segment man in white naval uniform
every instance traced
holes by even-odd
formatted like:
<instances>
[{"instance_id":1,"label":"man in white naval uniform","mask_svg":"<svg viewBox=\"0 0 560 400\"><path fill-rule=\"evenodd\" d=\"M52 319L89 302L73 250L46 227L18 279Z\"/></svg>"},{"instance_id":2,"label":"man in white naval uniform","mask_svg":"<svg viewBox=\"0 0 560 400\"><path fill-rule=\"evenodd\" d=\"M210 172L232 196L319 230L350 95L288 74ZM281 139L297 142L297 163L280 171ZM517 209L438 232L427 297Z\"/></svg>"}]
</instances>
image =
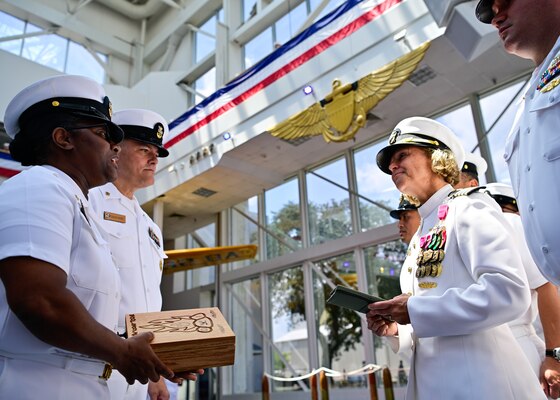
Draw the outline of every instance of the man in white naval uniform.
<instances>
[{"instance_id":1,"label":"man in white naval uniform","mask_svg":"<svg viewBox=\"0 0 560 400\"><path fill-rule=\"evenodd\" d=\"M162 304L160 289L163 261L166 256L163 250L163 239L160 229L142 209L134 195L137 190L152 185L159 157L166 157L169 153L162 145L162 139L169 129L163 117L153 111L138 109L130 109L114 113L112 120L124 130L124 140L121 144L118 177L114 182L90 190L90 202L108 235L108 239L115 263L120 274L122 285L118 329L121 334L125 332L125 314L160 311ZM152 399L166 399L169 395L164 379L144 385L137 383L130 385L117 373L108 382L112 400L144 400L148 391Z\"/></svg>"},{"instance_id":2,"label":"man in white naval uniform","mask_svg":"<svg viewBox=\"0 0 560 400\"><path fill-rule=\"evenodd\" d=\"M119 145L124 133L111 120L111 104L99 84L85 77L65 75L53 77L34 83L17 94L8 105L4 120L7 133L13 140L10 144L10 152L15 160L32 167L4 182L0 190L0 399L91 400L106 399L109 395L106 382L112 367L119 369L128 381L157 379L162 375L172 378L174 373L160 361L151 348L152 332L124 340L116 334L120 296L120 279L101 229L88 202L88 190L116 179Z\"/></svg>"},{"instance_id":3,"label":"man in white naval uniform","mask_svg":"<svg viewBox=\"0 0 560 400\"><path fill-rule=\"evenodd\" d=\"M558 221L551 212L550 201L560 200L560 136L557 132L560 122L560 1L555 0L516 0L512 1L496 0L480 0L476 9L476 16L482 22L495 25L506 52L534 61L535 68L520 100L512 128L506 140L504 157L508 165L513 190L517 200L526 240L533 259L544 276L556 285L560 285L560 231ZM546 348L546 353L560 362L560 347ZM557 384L557 377L545 375L549 384Z\"/></svg>"},{"instance_id":4,"label":"man in white naval uniform","mask_svg":"<svg viewBox=\"0 0 560 400\"><path fill-rule=\"evenodd\" d=\"M436 121L420 117L410 117L397 124L386 146L377 154L377 163L381 170L389 174L400 192L417 198L421 204L418 210L422 219L419 230L410 243L411 250L402 267L400 279L402 294L390 300L370 304L367 316L369 328L378 335L387 336L394 350L412 354L406 400L463 399L491 400L498 399L532 400L545 398L537 378L506 323L524 314L530 303L530 295L520 256L509 237L507 223L500 208L487 194L465 189L455 192L452 186L457 183L464 156L462 146L452 131Z\"/></svg>"},{"instance_id":5,"label":"man in white naval uniform","mask_svg":"<svg viewBox=\"0 0 560 400\"><path fill-rule=\"evenodd\" d=\"M544 322L543 335L550 349L560 345L560 298L556 287L544 277L531 257L524 235L516 199L510 186L500 183L491 183L484 186L485 190L498 202L504 212L504 216L511 227L510 233L520 253L531 293L531 304L528 310L520 317L508 324L512 332L528 358L534 371L539 378L546 394L555 399L560 395L560 363L550 357L545 357L545 343L536 333L533 324L539 314ZM484 174L487 168L487 162L481 157L471 153L467 153L460 177L460 182L454 186L456 189L474 187L479 186L478 174Z\"/></svg>"},{"instance_id":6,"label":"man in white naval uniform","mask_svg":"<svg viewBox=\"0 0 560 400\"><path fill-rule=\"evenodd\" d=\"M557 287L548 281L538 269L529 252L520 219L517 204L511 186L501 183L489 183L484 186L485 190L492 196L501 207L508 222L511 226L511 234L515 241L517 248L520 252L531 292L531 305L525 314L519 318L509 323L510 328L524 351L547 394L553 399L557 399L560 395L560 363L550 356L545 356L545 347L552 348L560 346L560 297ZM537 335L533 325L538 314L540 316L545 342Z\"/></svg>"},{"instance_id":7,"label":"man in white naval uniform","mask_svg":"<svg viewBox=\"0 0 560 400\"><path fill-rule=\"evenodd\" d=\"M398 208L390 211L390 216L393 218L398 220L399 235L402 241L408 246L413 236L416 232L420 224L420 217L417 210L417 205L412 203L410 199L401 194L400 198Z\"/></svg>"},{"instance_id":8,"label":"man in white naval uniform","mask_svg":"<svg viewBox=\"0 0 560 400\"><path fill-rule=\"evenodd\" d=\"M557 285L560 285L560 232L557 218L551 218L550 209L550 201L560 200L560 137L558 130L560 123L560 2L556 0L515 0L511 1L497 0L480 0L476 9L476 16L481 21L495 26L506 51L520 57L532 60L536 67L522 96L514 123L506 141L504 157L508 165L513 189L517 199L527 242L533 258L544 276Z\"/></svg>"},{"instance_id":9,"label":"man in white naval uniform","mask_svg":"<svg viewBox=\"0 0 560 400\"><path fill-rule=\"evenodd\" d=\"M474 153L465 153L465 159L460 175L458 184L454 186L456 189L463 188L476 187L480 185L479 176L483 176L487 169L487 162L480 156Z\"/></svg>"}]
</instances>

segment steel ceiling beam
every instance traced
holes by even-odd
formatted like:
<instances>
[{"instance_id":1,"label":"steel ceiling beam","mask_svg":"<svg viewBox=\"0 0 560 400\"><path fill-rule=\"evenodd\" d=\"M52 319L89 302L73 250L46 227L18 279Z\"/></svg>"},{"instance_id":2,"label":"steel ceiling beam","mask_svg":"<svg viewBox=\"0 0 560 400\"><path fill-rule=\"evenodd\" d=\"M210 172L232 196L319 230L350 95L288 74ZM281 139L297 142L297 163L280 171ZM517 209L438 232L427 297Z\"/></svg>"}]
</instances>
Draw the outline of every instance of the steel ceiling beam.
<instances>
[{"instance_id":1,"label":"steel ceiling beam","mask_svg":"<svg viewBox=\"0 0 560 400\"><path fill-rule=\"evenodd\" d=\"M129 59L133 46L124 40L112 35L106 30L104 30L102 24L97 24L100 28L98 29L90 24L87 24L79 20L70 14L55 9L41 2L30 0L3 0L3 2L11 5L32 15L35 15L49 22L53 25L58 26L67 30L78 34L109 49L113 54L125 59Z\"/></svg>"}]
</instances>

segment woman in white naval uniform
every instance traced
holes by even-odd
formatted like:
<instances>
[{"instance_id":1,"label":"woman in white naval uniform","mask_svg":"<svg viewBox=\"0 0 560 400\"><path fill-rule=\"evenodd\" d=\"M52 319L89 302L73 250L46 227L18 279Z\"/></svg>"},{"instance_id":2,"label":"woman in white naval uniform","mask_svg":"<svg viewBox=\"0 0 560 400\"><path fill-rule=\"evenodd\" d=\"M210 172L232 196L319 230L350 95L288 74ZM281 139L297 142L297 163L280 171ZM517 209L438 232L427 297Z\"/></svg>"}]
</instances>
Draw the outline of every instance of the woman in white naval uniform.
<instances>
[{"instance_id":1,"label":"woman in white naval uniform","mask_svg":"<svg viewBox=\"0 0 560 400\"><path fill-rule=\"evenodd\" d=\"M416 197L420 202L421 226L409 245L411 250L401 269L401 287L403 294L391 300L371 304L367 315L369 328L380 336L388 336L394 350L411 354L411 365L406 400L497 399L533 400L546 398L527 360L506 323L523 314L529 306L530 296L520 257L512 241L508 239L507 224L497 204L485 193L469 193L467 189L455 193L451 185L458 182L459 165L463 166L464 152L453 132L436 121L420 117L411 117L400 122L391 135L388 145L377 154L378 167L392 176L393 181L401 193Z\"/></svg>"},{"instance_id":2,"label":"woman in white naval uniform","mask_svg":"<svg viewBox=\"0 0 560 400\"><path fill-rule=\"evenodd\" d=\"M160 311L162 304L160 289L163 261L166 256L163 250L163 239L160 229L141 208L133 193L139 189L150 186L154 183L154 176L159 157L166 157L169 153L162 145L163 136L168 132L167 123L162 116L152 111L139 109L130 109L116 112L111 120L123 129L125 138L121 145L122 149L119 160L119 172L116 181L90 190L90 201L106 232L115 263L120 274L122 285L118 327L119 333L125 333L125 314ZM148 386L137 383L129 386L123 376L117 373L112 375L108 383L112 400L146 400ZM149 382L150 392L168 396L168 390L162 378L159 382Z\"/></svg>"},{"instance_id":3,"label":"woman in white naval uniform","mask_svg":"<svg viewBox=\"0 0 560 400\"><path fill-rule=\"evenodd\" d=\"M88 189L116 179L119 148L117 144L123 137L122 130L110 121L111 105L100 84L86 78L66 75L49 78L34 84L17 94L7 107L4 121L8 135L14 139L9 146L14 159L32 167L0 185L0 378L0 399L95 400L109 397L106 382L112 366L119 369L130 381L156 379L162 374L170 377L174 374L154 354L149 344L153 334L126 340L116 335L120 289L120 279L87 198Z\"/></svg>"}]
</instances>

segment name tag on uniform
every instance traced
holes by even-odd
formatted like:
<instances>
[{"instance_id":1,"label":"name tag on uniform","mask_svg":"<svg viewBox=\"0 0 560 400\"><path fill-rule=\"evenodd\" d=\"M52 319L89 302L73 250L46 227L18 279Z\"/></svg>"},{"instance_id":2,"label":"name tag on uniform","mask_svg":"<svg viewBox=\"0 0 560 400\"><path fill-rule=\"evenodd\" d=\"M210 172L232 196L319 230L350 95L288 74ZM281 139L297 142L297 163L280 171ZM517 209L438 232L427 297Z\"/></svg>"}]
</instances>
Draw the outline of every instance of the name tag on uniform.
<instances>
[{"instance_id":1,"label":"name tag on uniform","mask_svg":"<svg viewBox=\"0 0 560 400\"><path fill-rule=\"evenodd\" d=\"M104 220L106 220L121 223L126 223L126 215L119 214L106 211L105 210L103 214Z\"/></svg>"}]
</instances>

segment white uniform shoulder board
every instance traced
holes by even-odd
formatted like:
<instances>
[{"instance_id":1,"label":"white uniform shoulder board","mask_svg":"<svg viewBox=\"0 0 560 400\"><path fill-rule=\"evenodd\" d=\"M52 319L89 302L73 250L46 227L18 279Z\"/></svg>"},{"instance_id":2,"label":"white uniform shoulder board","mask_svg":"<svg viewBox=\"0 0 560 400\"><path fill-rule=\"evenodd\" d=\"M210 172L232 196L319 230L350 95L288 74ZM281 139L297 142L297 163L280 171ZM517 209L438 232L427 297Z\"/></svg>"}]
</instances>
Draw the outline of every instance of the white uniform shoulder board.
<instances>
[{"instance_id":1,"label":"white uniform shoulder board","mask_svg":"<svg viewBox=\"0 0 560 400\"><path fill-rule=\"evenodd\" d=\"M457 189L449 193L448 197L449 199L453 199L462 196L468 196L472 194L480 191L486 187L484 186L477 186L479 187L469 188Z\"/></svg>"}]
</instances>

